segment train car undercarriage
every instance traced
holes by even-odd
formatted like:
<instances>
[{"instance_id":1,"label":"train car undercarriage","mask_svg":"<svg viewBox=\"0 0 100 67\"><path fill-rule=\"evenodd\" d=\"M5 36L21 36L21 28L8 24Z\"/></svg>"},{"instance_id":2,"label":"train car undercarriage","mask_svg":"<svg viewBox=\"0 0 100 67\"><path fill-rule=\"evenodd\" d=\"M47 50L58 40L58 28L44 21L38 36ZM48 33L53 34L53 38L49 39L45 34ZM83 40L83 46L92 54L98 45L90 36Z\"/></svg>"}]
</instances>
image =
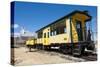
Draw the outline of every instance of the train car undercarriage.
<instances>
[{"instance_id":1,"label":"train car undercarriage","mask_svg":"<svg viewBox=\"0 0 100 67\"><path fill-rule=\"evenodd\" d=\"M95 48L93 41L90 42L86 41L88 42L84 42L72 43L64 43L58 44L60 43L54 43L56 44L53 43L49 45L38 44L32 45L28 45L29 50L30 52L32 48L40 50L48 50L57 49L57 50L66 54L72 54L74 56L75 55L80 56L84 54L85 50L85 49L90 50L92 50L92 52Z\"/></svg>"}]
</instances>

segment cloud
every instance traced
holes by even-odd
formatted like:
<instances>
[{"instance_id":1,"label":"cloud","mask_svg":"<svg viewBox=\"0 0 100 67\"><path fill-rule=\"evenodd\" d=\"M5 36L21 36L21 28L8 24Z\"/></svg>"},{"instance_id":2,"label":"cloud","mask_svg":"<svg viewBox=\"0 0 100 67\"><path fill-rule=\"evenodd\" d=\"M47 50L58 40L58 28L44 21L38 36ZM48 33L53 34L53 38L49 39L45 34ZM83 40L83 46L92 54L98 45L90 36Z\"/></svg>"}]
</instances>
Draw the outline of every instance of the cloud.
<instances>
[{"instance_id":1,"label":"cloud","mask_svg":"<svg viewBox=\"0 0 100 67\"><path fill-rule=\"evenodd\" d=\"M14 24L11 26L15 29L19 27L19 25L18 24Z\"/></svg>"}]
</instances>

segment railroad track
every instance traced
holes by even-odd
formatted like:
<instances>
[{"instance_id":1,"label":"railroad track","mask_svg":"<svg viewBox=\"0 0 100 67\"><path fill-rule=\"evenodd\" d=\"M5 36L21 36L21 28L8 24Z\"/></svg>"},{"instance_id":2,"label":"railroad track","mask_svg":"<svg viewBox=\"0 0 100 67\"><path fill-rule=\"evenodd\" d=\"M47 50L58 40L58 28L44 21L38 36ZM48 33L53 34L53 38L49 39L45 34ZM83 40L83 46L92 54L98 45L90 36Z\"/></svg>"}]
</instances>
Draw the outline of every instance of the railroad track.
<instances>
[{"instance_id":1,"label":"railroad track","mask_svg":"<svg viewBox=\"0 0 100 67\"><path fill-rule=\"evenodd\" d=\"M57 55L62 58L72 60L78 62L91 61L96 61L97 59L97 54L93 54L92 52L85 51L85 53L81 56L73 56L70 54L66 54L61 52L56 49L52 49L54 50L45 50L47 51L43 50L38 50L38 52L44 54L48 54L52 56L57 56Z\"/></svg>"},{"instance_id":2,"label":"railroad track","mask_svg":"<svg viewBox=\"0 0 100 67\"><path fill-rule=\"evenodd\" d=\"M87 61L96 61L97 59L97 54L94 54L90 52L85 52L85 53L81 58L85 59Z\"/></svg>"}]
</instances>

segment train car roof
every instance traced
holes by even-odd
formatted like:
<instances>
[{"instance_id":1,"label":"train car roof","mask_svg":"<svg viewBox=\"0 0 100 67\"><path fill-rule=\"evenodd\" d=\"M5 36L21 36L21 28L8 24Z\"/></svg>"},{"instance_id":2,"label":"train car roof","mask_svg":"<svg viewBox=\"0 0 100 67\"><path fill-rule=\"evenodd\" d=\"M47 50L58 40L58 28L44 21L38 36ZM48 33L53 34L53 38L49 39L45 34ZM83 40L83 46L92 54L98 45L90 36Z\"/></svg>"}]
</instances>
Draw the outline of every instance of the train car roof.
<instances>
[{"instance_id":1,"label":"train car roof","mask_svg":"<svg viewBox=\"0 0 100 67\"><path fill-rule=\"evenodd\" d=\"M41 31L47 27L51 26L52 25L65 18L71 17L73 15L77 13L85 14L86 16L90 17L90 19L86 20L87 21L91 20L91 17L87 12L89 11L82 11L76 10L74 11L73 12L62 17L51 23L43 27L36 31L36 33L40 31Z\"/></svg>"}]
</instances>

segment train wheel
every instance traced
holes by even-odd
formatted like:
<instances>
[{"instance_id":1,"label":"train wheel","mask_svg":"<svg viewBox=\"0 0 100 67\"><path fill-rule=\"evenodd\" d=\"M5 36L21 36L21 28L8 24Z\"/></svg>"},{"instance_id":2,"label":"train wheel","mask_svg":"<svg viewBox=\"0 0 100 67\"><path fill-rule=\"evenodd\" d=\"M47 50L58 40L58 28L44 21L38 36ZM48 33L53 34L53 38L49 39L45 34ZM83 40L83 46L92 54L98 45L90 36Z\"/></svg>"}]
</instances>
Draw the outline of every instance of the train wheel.
<instances>
[{"instance_id":1,"label":"train wheel","mask_svg":"<svg viewBox=\"0 0 100 67\"><path fill-rule=\"evenodd\" d=\"M61 47L60 45L59 51L65 54L69 53L68 52L67 46L62 45Z\"/></svg>"},{"instance_id":2,"label":"train wheel","mask_svg":"<svg viewBox=\"0 0 100 67\"><path fill-rule=\"evenodd\" d=\"M63 47L61 46L59 46L59 51L62 52L63 52Z\"/></svg>"},{"instance_id":3,"label":"train wheel","mask_svg":"<svg viewBox=\"0 0 100 67\"><path fill-rule=\"evenodd\" d=\"M30 53L31 51L31 47L32 46L28 45L27 46L29 50Z\"/></svg>"},{"instance_id":4,"label":"train wheel","mask_svg":"<svg viewBox=\"0 0 100 67\"><path fill-rule=\"evenodd\" d=\"M31 52L31 46L29 49L29 52Z\"/></svg>"},{"instance_id":5,"label":"train wheel","mask_svg":"<svg viewBox=\"0 0 100 67\"><path fill-rule=\"evenodd\" d=\"M37 44L36 47L36 49L39 49L39 44Z\"/></svg>"},{"instance_id":6,"label":"train wheel","mask_svg":"<svg viewBox=\"0 0 100 67\"><path fill-rule=\"evenodd\" d=\"M83 51L84 53L82 46L80 45L75 45L72 49L72 55L75 56L81 56L82 54Z\"/></svg>"},{"instance_id":7,"label":"train wheel","mask_svg":"<svg viewBox=\"0 0 100 67\"><path fill-rule=\"evenodd\" d=\"M46 50L46 46L43 45L43 50Z\"/></svg>"},{"instance_id":8,"label":"train wheel","mask_svg":"<svg viewBox=\"0 0 100 67\"><path fill-rule=\"evenodd\" d=\"M85 52L85 47L82 47L81 52L82 56Z\"/></svg>"},{"instance_id":9,"label":"train wheel","mask_svg":"<svg viewBox=\"0 0 100 67\"><path fill-rule=\"evenodd\" d=\"M50 50L52 48L49 46L47 46L47 50Z\"/></svg>"},{"instance_id":10,"label":"train wheel","mask_svg":"<svg viewBox=\"0 0 100 67\"><path fill-rule=\"evenodd\" d=\"M43 49L43 45L41 43L40 48L41 51Z\"/></svg>"}]
</instances>

